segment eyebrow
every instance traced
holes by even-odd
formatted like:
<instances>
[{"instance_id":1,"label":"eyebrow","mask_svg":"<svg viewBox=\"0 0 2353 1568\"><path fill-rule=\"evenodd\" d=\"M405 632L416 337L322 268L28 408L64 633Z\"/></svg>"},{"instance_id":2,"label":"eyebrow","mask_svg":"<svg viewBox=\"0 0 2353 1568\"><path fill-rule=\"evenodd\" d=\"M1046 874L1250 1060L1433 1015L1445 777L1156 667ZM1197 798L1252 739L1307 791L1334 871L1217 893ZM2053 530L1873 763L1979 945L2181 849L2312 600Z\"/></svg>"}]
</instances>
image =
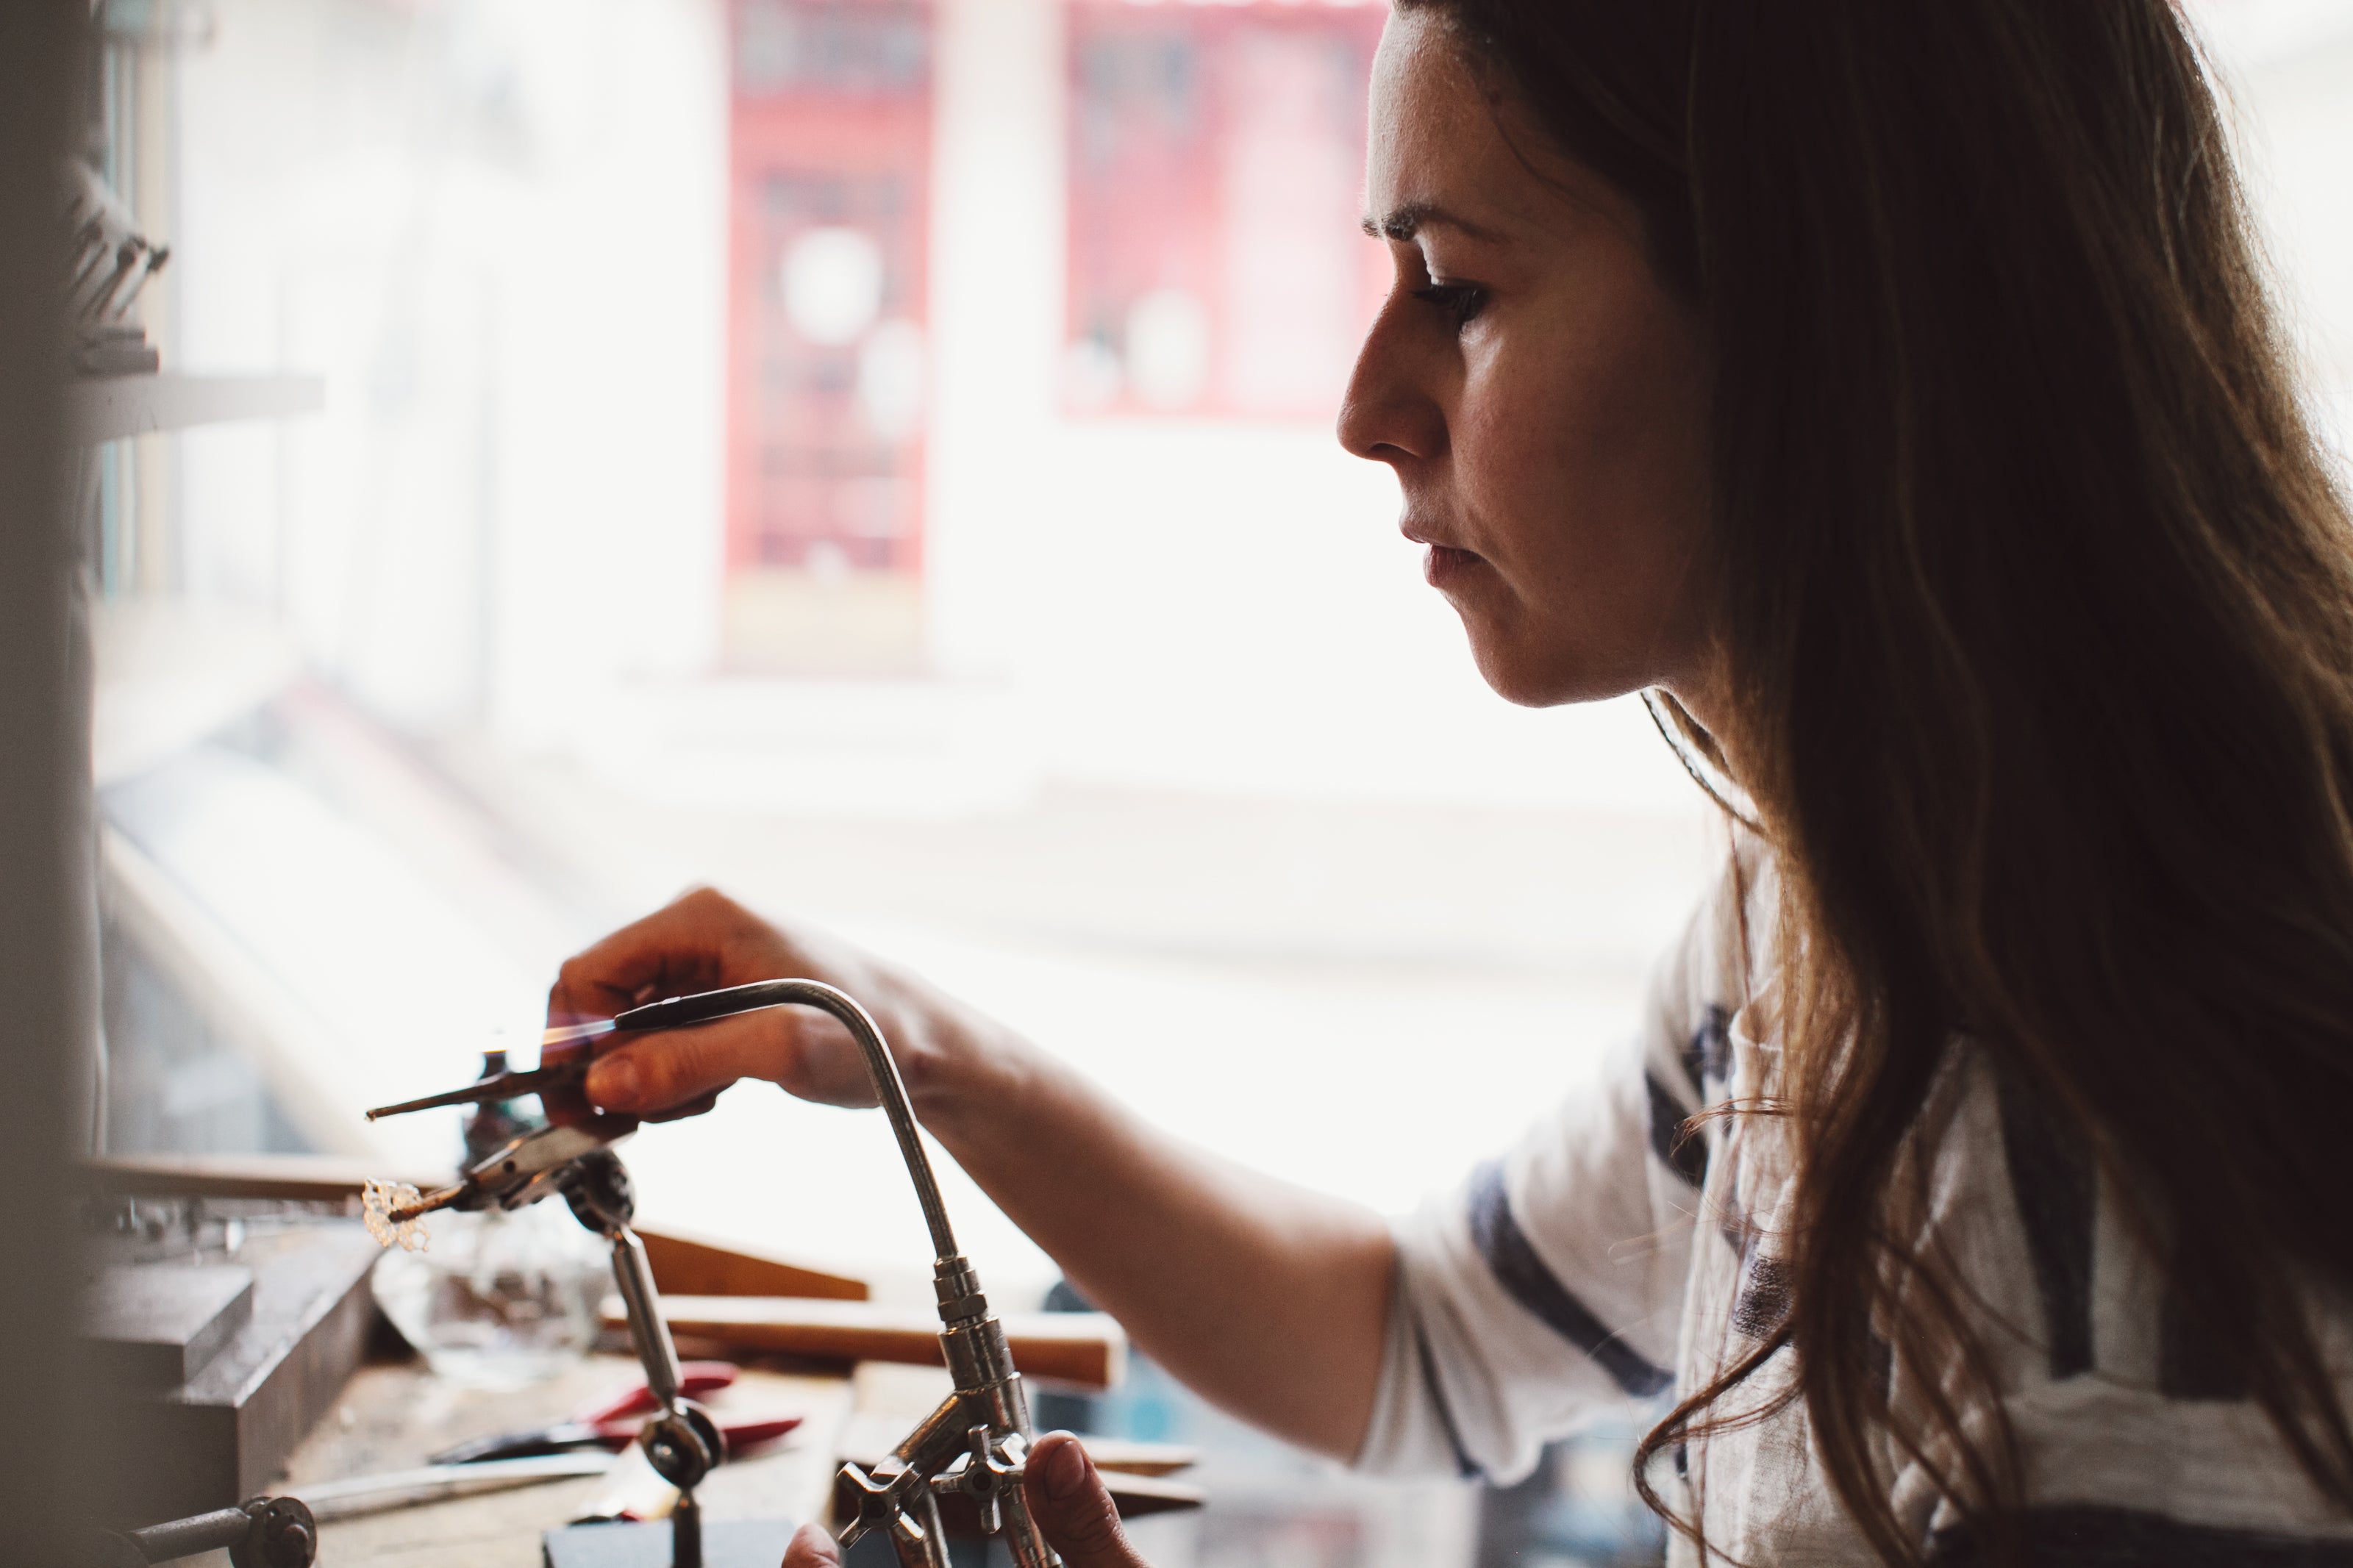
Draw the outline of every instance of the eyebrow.
<instances>
[{"instance_id":1,"label":"eyebrow","mask_svg":"<svg viewBox=\"0 0 2353 1568\"><path fill-rule=\"evenodd\" d=\"M1401 204L1378 220L1367 216L1359 221L1363 230L1368 237L1403 242L1411 240L1421 228L1431 226L1451 227L1474 239L1490 242L1501 242L1503 236L1426 200Z\"/></svg>"}]
</instances>

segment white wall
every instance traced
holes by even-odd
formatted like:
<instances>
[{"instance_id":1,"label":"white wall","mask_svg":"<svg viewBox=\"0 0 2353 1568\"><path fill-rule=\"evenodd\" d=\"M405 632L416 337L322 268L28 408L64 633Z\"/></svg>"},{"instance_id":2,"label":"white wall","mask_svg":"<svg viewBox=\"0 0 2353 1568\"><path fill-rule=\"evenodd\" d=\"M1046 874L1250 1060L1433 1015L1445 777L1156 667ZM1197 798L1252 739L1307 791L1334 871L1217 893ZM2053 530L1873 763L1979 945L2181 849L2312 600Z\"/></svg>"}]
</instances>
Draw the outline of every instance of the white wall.
<instances>
[{"instance_id":1,"label":"white wall","mask_svg":"<svg viewBox=\"0 0 2353 1568\"><path fill-rule=\"evenodd\" d=\"M1636 709L1532 715L1507 708L1478 682L1452 616L1419 580L1418 552L1395 533L1396 489L1385 469L1345 456L1324 424L1263 425L1162 419L1065 420L1056 405L1062 342L1065 63L1059 0L943 0L938 64L934 269L935 372L929 622L935 664L952 680L1010 684L1028 716L1041 773L1089 781L1233 792L1687 806L1692 791Z\"/></svg>"},{"instance_id":2,"label":"white wall","mask_svg":"<svg viewBox=\"0 0 2353 1568\"><path fill-rule=\"evenodd\" d=\"M355 0L220 0L213 44L182 61L181 369L289 369L328 375L329 412L298 426L202 431L185 438L189 586L201 595L283 609L320 666L393 719L424 728L490 715L522 742L549 740L613 678L705 668L716 641L725 127L718 0L461 0L393 8Z\"/></svg>"},{"instance_id":3,"label":"white wall","mask_svg":"<svg viewBox=\"0 0 2353 1568\"><path fill-rule=\"evenodd\" d=\"M323 369L331 412L290 432L230 429L186 440L189 576L207 595L287 605L318 662L393 718L425 728L483 719L512 746L568 749L645 790L772 803L938 810L1005 804L1049 778L1218 791L1694 809L1689 786L1630 705L1540 714L1508 709L1478 683L1450 612L1419 582L1385 471L1345 457L1323 426L1064 418L1059 411L1065 66L1059 0L939 0L927 689L706 681L716 643L723 449L726 75L719 0L220 0L216 42L184 66L182 364ZM2340 196L2353 148L2353 9L2345 0L2197 0L2233 83L2260 196L2328 408L2353 407L2353 208Z\"/></svg>"},{"instance_id":4,"label":"white wall","mask_svg":"<svg viewBox=\"0 0 2353 1568\"><path fill-rule=\"evenodd\" d=\"M1690 810L1691 788L1630 704L1548 714L1511 710L1479 683L1451 614L1419 581L1414 550L1394 535L1395 491L1385 471L1345 457L1324 428L1144 420L1067 422L1054 409L1060 324L1064 73L1057 0L944 0L934 301L938 341L932 619L935 658L951 676L1009 681L1032 716L1040 770L1066 777L1229 791L1414 796ZM2353 437L2353 0L2192 0L2192 13L2224 71L2251 188L2309 365L2314 405L2340 447Z\"/></svg>"},{"instance_id":5,"label":"white wall","mask_svg":"<svg viewBox=\"0 0 2353 1568\"><path fill-rule=\"evenodd\" d=\"M1385 470L1339 453L1328 429L1138 420L1067 423L1051 413L1062 279L1060 205L1064 82L1054 0L947 0L941 64L941 216L935 301L942 323L934 626L942 663L957 672L1007 671L1041 712L1045 767L1060 774L1162 786L1692 809L1691 787L1630 703L1547 714L1515 711L1487 694L1471 667L1451 614L1419 583L1414 550L1394 534L1395 490ZM2343 439L2353 423L2353 0L2197 0L2196 13L2231 76L2253 186L2313 369L2316 400Z\"/></svg>"},{"instance_id":6,"label":"white wall","mask_svg":"<svg viewBox=\"0 0 2353 1568\"><path fill-rule=\"evenodd\" d=\"M2353 453L2353 4L2347 0L2198 0L2192 12L2225 79L2243 170L2274 264L2286 307L2309 367L2315 405L2340 453Z\"/></svg>"}]
</instances>

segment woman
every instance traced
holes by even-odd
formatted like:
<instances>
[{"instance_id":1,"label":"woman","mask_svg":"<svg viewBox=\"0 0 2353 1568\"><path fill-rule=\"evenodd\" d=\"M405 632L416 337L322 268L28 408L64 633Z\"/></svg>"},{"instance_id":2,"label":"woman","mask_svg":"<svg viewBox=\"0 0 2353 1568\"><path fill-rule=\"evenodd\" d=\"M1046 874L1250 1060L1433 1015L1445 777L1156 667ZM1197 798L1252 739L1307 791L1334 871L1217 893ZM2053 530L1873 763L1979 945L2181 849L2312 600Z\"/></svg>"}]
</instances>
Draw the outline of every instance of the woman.
<instances>
[{"instance_id":1,"label":"woman","mask_svg":"<svg viewBox=\"0 0 2353 1568\"><path fill-rule=\"evenodd\" d=\"M900 1050L921 1116L983 1188L1176 1376L1268 1429L1371 1468L1525 1472L1541 1442L1597 1401L1674 1393L1640 1468L1683 1562L2353 1563L2353 1448L2340 1379L2353 1347L2353 1185L2333 1122L2353 1085L2353 534L2295 403L2200 63L2164 0L1405 0L1384 37L1373 85L1367 220L1398 271L1349 387L1341 440L1398 472L1411 535L1498 693L1534 705L1647 691L1697 773L1744 824L1726 879L1660 974L1642 1042L1610 1093L1569 1107L1404 1225L1217 1163L1155 1132L1056 1062L898 971L697 892L572 961L554 991L555 1016L601 1016L643 997L794 973L828 978L868 1002ZM865 1098L847 1046L817 1018L766 1014L629 1045L599 1060L590 1093L613 1108L695 1110L740 1076L839 1104ZM1079 1564L1132 1564L1075 1447L1050 1439L1029 1483L1047 1530ZM815 1533L795 1544L793 1568L833 1561Z\"/></svg>"}]
</instances>

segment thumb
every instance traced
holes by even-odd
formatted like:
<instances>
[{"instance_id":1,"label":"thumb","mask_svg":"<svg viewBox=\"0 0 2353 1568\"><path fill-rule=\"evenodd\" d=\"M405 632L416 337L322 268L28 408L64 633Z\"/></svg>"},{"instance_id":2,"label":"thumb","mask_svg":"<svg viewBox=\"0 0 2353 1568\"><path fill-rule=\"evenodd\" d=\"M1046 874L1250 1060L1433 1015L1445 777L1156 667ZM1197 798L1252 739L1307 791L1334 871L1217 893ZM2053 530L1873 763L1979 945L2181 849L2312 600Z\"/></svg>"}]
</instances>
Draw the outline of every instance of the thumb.
<instances>
[{"instance_id":1,"label":"thumb","mask_svg":"<svg viewBox=\"0 0 2353 1568\"><path fill-rule=\"evenodd\" d=\"M838 1544L825 1530L815 1524L807 1524L801 1527L792 1538L782 1563L782 1568L839 1568L841 1554Z\"/></svg>"},{"instance_id":2,"label":"thumb","mask_svg":"<svg viewBox=\"0 0 2353 1568\"><path fill-rule=\"evenodd\" d=\"M1114 1503L1079 1440L1069 1433L1055 1433L1040 1438L1026 1467L1024 1498L1046 1541L1062 1555L1066 1568L1148 1568L1126 1539Z\"/></svg>"}]
</instances>

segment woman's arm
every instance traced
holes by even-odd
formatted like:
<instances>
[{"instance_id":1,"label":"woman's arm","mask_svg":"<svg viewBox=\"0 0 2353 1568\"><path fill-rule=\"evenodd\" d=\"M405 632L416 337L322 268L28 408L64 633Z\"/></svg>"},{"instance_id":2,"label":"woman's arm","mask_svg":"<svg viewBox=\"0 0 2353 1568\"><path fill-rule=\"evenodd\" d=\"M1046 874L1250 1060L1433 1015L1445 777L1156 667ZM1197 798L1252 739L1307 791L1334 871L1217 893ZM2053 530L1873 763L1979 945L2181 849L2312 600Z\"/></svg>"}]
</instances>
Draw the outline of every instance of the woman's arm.
<instances>
[{"instance_id":1,"label":"woman's arm","mask_svg":"<svg viewBox=\"0 0 2353 1568\"><path fill-rule=\"evenodd\" d=\"M1138 1345L1194 1390L1256 1425L1335 1457L1353 1458L1370 1419L1387 1329L1394 1258L1387 1226L1370 1211L1247 1171L1155 1130L1068 1067L913 976L820 936L779 929L711 890L697 890L567 962L551 997L551 1023L609 1016L643 999L789 975L837 984L869 1008L891 1042L919 1118L974 1179L1094 1303L1119 1318ZM839 1025L815 1012L787 1007L631 1041L600 1057L588 1082L591 1098L607 1109L673 1113L706 1109L716 1093L742 1077L765 1078L803 1097L835 1104L871 1104L862 1065Z\"/></svg>"}]
</instances>

